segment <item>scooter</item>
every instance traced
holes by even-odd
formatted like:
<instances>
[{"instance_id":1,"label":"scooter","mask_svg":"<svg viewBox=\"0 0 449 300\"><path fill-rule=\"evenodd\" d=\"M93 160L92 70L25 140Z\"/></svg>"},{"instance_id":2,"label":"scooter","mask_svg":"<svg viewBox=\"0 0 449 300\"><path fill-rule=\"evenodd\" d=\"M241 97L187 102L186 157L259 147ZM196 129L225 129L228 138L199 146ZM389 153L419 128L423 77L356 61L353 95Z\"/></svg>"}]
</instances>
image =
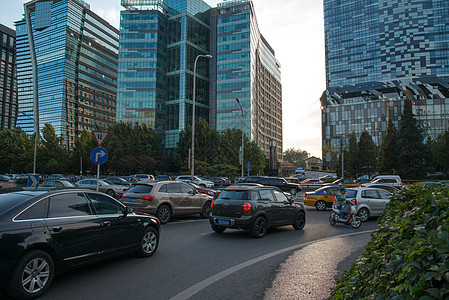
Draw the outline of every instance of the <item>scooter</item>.
<instances>
[{"instance_id":1,"label":"scooter","mask_svg":"<svg viewBox=\"0 0 449 300\"><path fill-rule=\"evenodd\" d=\"M342 223L346 225L350 225L354 228L359 228L361 225L361 219L357 215L356 205L355 205L354 201L350 201L351 204L343 204L342 208L341 210L336 208L335 203L332 207L332 211L329 217L329 221L331 225L335 225L338 223ZM349 215L344 219L340 219L339 215L341 215L342 211L348 211L347 215ZM350 207L349 211L345 206L350 206Z\"/></svg>"}]
</instances>

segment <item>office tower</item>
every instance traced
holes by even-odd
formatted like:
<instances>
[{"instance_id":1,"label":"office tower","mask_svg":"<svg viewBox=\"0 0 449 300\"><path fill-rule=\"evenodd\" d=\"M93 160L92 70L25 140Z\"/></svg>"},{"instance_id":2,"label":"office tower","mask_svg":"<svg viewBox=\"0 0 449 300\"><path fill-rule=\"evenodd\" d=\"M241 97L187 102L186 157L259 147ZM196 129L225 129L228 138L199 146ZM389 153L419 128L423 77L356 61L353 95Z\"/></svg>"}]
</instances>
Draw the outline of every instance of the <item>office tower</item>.
<instances>
[{"instance_id":1,"label":"office tower","mask_svg":"<svg viewBox=\"0 0 449 300\"><path fill-rule=\"evenodd\" d=\"M25 19L16 22L17 42L18 103L19 109L17 125L30 134L36 131L35 124L41 129L45 123L50 123L55 129L57 135L63 137L66 146L72 147L76 136L83 130L105 129L115 121L118 53L118 30L90 10L90 5L81 0L58 0L46 1L34 0L25 4Z\"/></svg>"},{"instance_id":2,"label":"office tower","mask_svg":"<svg viewBox=\"0 0 449 300\"><path fill-rule=\"evenodd\" d=\"M323 149L328 145L340 147L340 143L346 144L353 131L358 136L365 130L372 135L375 143L380 146L389 118L398 127L405 99L411 100L416 118L423 129L425 137L435 138L449 128L449 44L447 38L449 31L449 5L448 1L430 0L396 0L392 1L376 0L350 1L324 0L325 45L326 49L326 90L321 97L322 119L322 137ZM328 154L322 153L325 160Z\"/></svg>"},{"instance_id":3,"label":"office tower","mask_svg":"<svg viewBox=\"0 0 449 300\"><path fill-rule=\"evenodd\" d=\"M211 44L214 44L212 54L216 63L216 68L212 74L211 113L211 119L219 131L229 128L242 129L240 107L236 100L238 98L243 107L244 117L244 132L251 141L255 141L267 157L277 156L277 160L282 161L282 89L280 71L280 64L276 58L274 51L259 30L254 8L252 1L246 0L221 2L211 13ZM276 164L276 159L272 159L273 163ZM277 166L273 165L273 169Z\"/></svg>"},{"instance_id":4,"label":"office tower","mask_svg":"<svg viewBox=\"0 0 449 300\"><path fill-rule=\"evenodd\" d=\"M122 0L121 5L127 9L121 12L118 97L117 114L117 121L146 123L157 131L160 136L164 138L164 144L167 149L174 149L179 138L180 131L192 123L193 80L194 62L197 55L209 55L209 12L210 6L201 0L153 1L141 0L137 1L129 0ZM209 62L207 58L198 59L196 73L196 116L208 120L209 114Z\"/></svg>"},{"instance_id":5,"label":"office tower","mask_svg":"<svg viewBox=\"0 0 449 300\"><path fill-rule=\"evenodd\" d=\"M15 31L5 26L0 24L0 129L11 129L15 127L17 112L17 88L16 65L16 35Z\"/></svg>"},{"instance_id":6,"label":"office tower","mask_svg":"<svg viewBox=\"0 0 449 300\"><path fill-rule=\"evenodd\" d=\"M195 111L197 119L201 117L209 121L210 125L220 131L230 128L242 129L242 120L240 107L236 100L238 98L244 110L244 132L249 139L257 142L267 156L276 152L278 160L282 160L282 104L280 70L280 65L272 48L259 32L252 2L248 0L229 1L218 4L217 8L212 8L202 0L167 0L163 1L133 0L122 0L121 4L127 10L121 11L117 121L133 122L144 122L156 129L160 135L165 137L165 147L170 150L175 148L179 138L179 132L191 124L192 114L194 62L198 55L212 55L212 59L200 56L197 61L196 76Z\"/></svg>"}]
</instances>

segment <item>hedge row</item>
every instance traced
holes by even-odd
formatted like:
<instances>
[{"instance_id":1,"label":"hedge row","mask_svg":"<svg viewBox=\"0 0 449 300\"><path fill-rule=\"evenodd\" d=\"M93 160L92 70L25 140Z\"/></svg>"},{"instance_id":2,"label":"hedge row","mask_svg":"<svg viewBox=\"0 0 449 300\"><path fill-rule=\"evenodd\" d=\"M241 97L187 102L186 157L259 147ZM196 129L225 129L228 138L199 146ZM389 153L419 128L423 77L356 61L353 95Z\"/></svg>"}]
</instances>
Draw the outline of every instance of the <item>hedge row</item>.
<instances>
[{"instance_id":1,"label":"hedge row","mask_svg":"<svg viewBox=\"0 0 449 300\"><path fill-rule=\"evenodd\" d=\"M379 224L370 241L367 245L364 253L338 281L333 293L332 299L449 299L449 190L448 186L434 187L418 185L394 195L383 213L378 220Z\"/></svg>"}]
</instances>

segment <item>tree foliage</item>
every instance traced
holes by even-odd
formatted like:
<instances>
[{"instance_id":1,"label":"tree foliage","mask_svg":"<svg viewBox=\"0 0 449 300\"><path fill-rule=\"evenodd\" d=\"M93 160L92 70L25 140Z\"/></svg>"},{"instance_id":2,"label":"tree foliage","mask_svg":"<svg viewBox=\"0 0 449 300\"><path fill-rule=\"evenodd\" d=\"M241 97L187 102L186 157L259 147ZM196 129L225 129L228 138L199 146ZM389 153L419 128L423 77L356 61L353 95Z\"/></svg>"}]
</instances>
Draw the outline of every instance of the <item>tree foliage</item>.
<instances>
[{"instance_id":1,"label":"tree foliage","mask_svg":"<svg viewBox=\"0 0 449 300\"><path fill-rule=\"evenodd\" d=\"M353 131L349 140L349 144L348 149L346 154L345 152L345 173L351 178L357 178L358 174L360 171L360 162L361 160L359 156L359 143L357 142L357 138L355 132Z\"/></svg>"},{"instance_id":2,"label":"tree foliage","mask_svg":"<svg viewBox=\"0 0 449 300\"><path fill-rule=\"evenodd\" d=\"M358 156L357 154L360 175L366 175L370 178L372 174L374 174L376 170L377 166L377 159L376 146L372 139L371 135L367 131L363 131L360 137L358 145Z\"/></svg>"},{"instance_id":3,"label":"tree foliage","mask_svg":"<svg viewBox=\"0 0 449 300\"><path fill-rule=\"evenodd\" d=\"M283 152L283 160L289 162L292 166L301 167L305 168L306 164L305 162L308 157L309 159L309 154L307 151L299 149L291 148L290 148Z\"/></svg>"},{"instance_id":4,"label":"tree foliage","mask_svg":"<svg viewBox=\"0 0 449 300\"><path fill-rule=\"evenodd\" d=\"M386 174L396 174L399 168L399 133L396 128L392 120L389 119L387 127L387 131L384 137L380 148L378 160L378 172Z\"/></svg>"}]
</instances>

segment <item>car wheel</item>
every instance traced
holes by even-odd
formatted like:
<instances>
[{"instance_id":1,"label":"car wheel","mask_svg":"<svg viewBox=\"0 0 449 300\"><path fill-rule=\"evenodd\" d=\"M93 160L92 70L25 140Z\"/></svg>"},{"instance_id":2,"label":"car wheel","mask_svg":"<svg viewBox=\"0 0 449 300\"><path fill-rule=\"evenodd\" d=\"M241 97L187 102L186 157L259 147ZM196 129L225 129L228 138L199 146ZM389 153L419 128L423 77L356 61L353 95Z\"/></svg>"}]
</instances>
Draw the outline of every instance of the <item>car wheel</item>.
<instances>
[{"instance_id":1,"label":"car wheel","mask_svg":"<svg viewBox=\"0 0 449 300\"><path fill-rule=\"evenodd\" d=\"M34 250L25 254L21 259L15 268L9 283L7 291L12 297L20 299L33 299L42 295L49 288L54 276L54 265L53 260L49 254L40 250Z\"/></svg>"},{"instance_id":2,"label":"car wheel","mask_svg":"<svg viewBox=\"0 0 449 300\"><path fill-rule=\"evenodd\" d=\"M200 184L200 187L206 188L206 185L204 184Z\"/></svg>"},{"instance_id":3,"label":"car wheel","mask_svg":"<svg viewBox=\"0 0 449 300\"><path fill-rule=\"evenodd\" d=\"M290 194L293 195L295 195L297 193L297 189L295 188L291 188L290 190Z\"/></svg>"},{"instance_id":4,"label":"car wheel","mask_svg":"<svg viewBox=\"0 0 449 300\"><path fill-rule=\"evenodd\" d=\"M140 245L140 246L136 253L139 257L149 257L153 255L156 251L158 247L159 243L159 235L156 229L152 227L146 227L141 238Z\"/></svg>"},{"instance_id":5,"label":"car wheel","mask_svg":"<svg viewBox=\"0 0 449 300\"><path fill-rule=\"evenodd\" d=\"M326 208L326 202L321 200L319 201L317 201L315 205L317 210L320 211L324 211Z\"/></svg>"},{"instance_id":6,"label":"car wheel","mask_svg":"<svg viewBox=\"0 0 449 300\"><path fill-rule=\"evenodd\" d=\"M304 228L305 224L305 213L301 211L302 212L299 212L297 219L295 223L294 225L293 223L293 228L297 230L302 230Z\"/></svg>"},{"instance_id":7,"label":"car wheel","mask_svg":"<svg viewBox=\"0 0 449 300\"><path fill-rule=\"evenodd\" d=\"M161 205L158 209L156 215L159 220L160 220L161 224L166 224L171 218L171 212L170 208L166 205Z\"/></svg>"},{"instance_id":8,"label":"car wheel","mask_svg":"<svg viewBox=\"0 0 449 300\"><path fill-rule=\"evenodd\" d=\"M361 221L364 222L366 222L369 218L369 214L370 216L369 212L367 208L361 208L358 213L357 215L359 216Z\"/></svg>"},{"instance_id":9,"label":"car wheel","mask_svg":"<svg viewBox=\"0 0 449 300\"><path fill-rule=\"evenodd\" d=\"M110 196L113 197L115 197L115 194L114 190L110 189L109 190L108 189L106 193Z\"/></svg>"},{"instance_id":10,"label":"car wheel","mask_svg":"<svg viewBox=\"0 0 449 300\"><path fill-rule=\"evenodd\" d=\"M213 231L217 232L218 233L223 233L226 229L227 228L219 226L213 225L212 226Z\"/></svg>"},{"instance_id":11,"label":"car wheel","mask_svg":"<svg viewBox=\"0 0 449 300\"><path fill-rule=\"evenodd\" d=\"M360 227L362 222L360 218L356 216L352 218L350 223L353 228L358 228Z\"/></svg>"},{"instance_id":12,"label":"car wheel","mask_svg":"<svg viewBox=\"0 0 449 300\"><path fill-rule=\"evenodd\" d=\"M256 238L262 238L265 234L267 230L267 222L265 218L260 216L261 217L257 217L252 226L251 231L251 235Z\"/></svg>"},{"instance_id":13,"label":"car wheel","mask_svg":"<svg viewBox=\"0 0 449 300\"><path fill-rule=\"evenodd\" d=\"M208 218L209 216L211 204L211 201L206 201L206 202L203 207L202 212L200 214L201 217L204 218Z\"/></svg>"}]
</instances>

